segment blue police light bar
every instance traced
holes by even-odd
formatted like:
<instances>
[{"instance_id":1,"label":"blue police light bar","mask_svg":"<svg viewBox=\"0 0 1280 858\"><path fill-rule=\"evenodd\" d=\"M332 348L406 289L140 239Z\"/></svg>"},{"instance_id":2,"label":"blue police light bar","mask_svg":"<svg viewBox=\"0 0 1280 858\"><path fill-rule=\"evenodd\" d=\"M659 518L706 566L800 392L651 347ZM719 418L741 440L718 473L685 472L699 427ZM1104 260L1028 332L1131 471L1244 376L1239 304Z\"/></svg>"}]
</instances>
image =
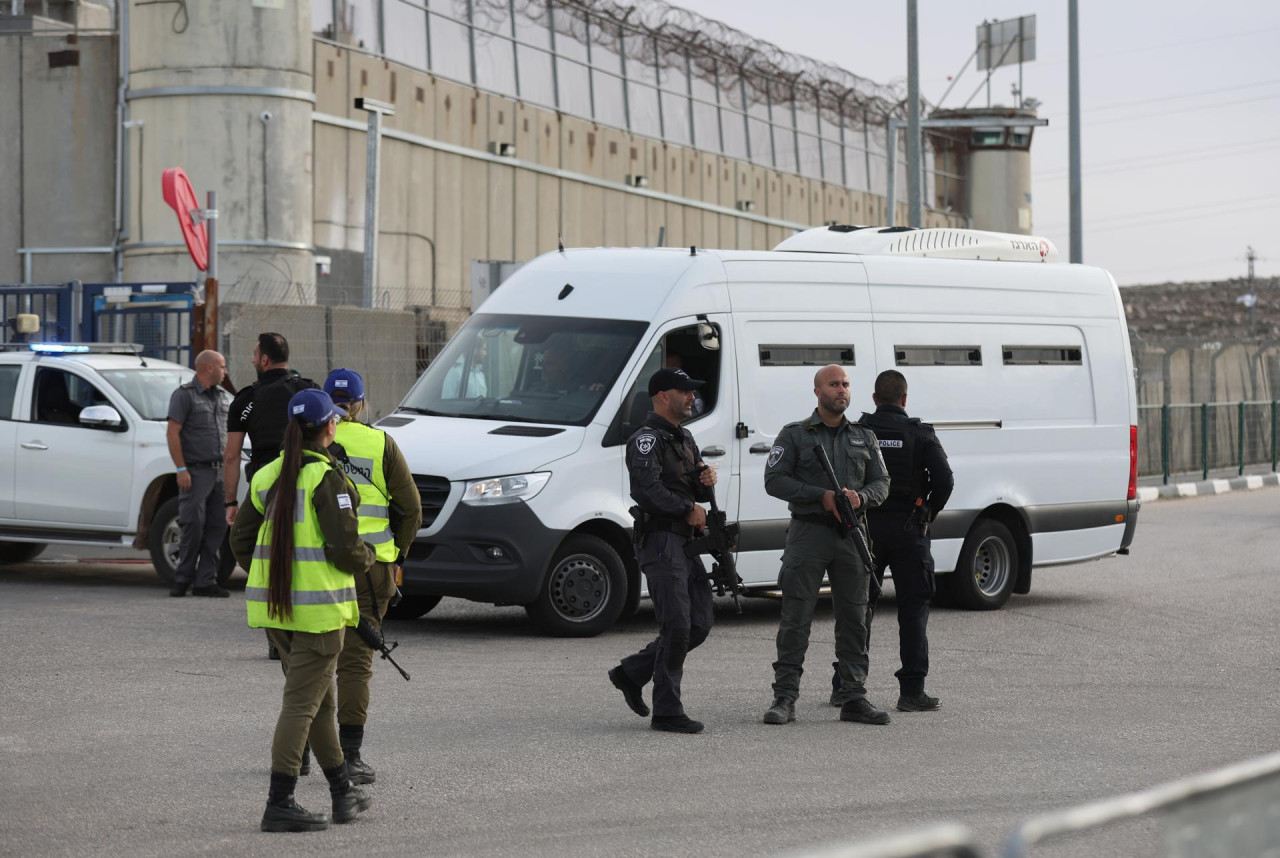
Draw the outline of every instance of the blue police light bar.
<instances>
[{"instance_id":1,"label":"blue police light bar","mask_svg":"<svg viewBox=\"0 0 1280 858\"><path fill-rule=\"evenodd\" d=\"M87 353L91 351L91 346L84 344L42 343L30 343L29 347L32 352L52 354L75 353Z\"/></svg>"}]
</instances>

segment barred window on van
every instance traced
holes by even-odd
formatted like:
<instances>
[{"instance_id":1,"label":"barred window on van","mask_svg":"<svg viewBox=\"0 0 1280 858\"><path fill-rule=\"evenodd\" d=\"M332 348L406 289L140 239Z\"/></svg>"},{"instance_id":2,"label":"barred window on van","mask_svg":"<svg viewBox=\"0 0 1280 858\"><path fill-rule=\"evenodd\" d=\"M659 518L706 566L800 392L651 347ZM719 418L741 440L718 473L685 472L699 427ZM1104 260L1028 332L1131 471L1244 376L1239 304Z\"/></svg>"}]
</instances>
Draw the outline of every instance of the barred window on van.
<instances>
[{"instance_id":1,"label":"barred window on van","mask_svg":"<svg viewBox=\"0 0 1280 858\"><path fill-rule=\"evenodd\" d=\"M1067 365L1082 365L1082 348L1078 346L1015 346L1007 345L1002 347L1003 364L1007 366Z\"/></svg>"},{"instance_id":2,"label":"barred window on van","mask_svg":"<svg viewBox=\"0 0 1280 858\"><path fill-rule=\"evenodd\" d=\"M848 345L759 345L759 360L761 366L810 366L821 367L833 364L843 366L855 366L855 346Z\"/></svg>"},{"instance_id":3,"label":"barred window on van","mask_svg":"<svg viewBox=\"0 0 1280 858\"><path fill-rule=\"evenodd\" d=\"M982 364L981 347L961 345L935 346L919 345L895 345L895 365L900 367L909 366L921 367L926 366L977 366Z\"/></svg>"}]
</instances>

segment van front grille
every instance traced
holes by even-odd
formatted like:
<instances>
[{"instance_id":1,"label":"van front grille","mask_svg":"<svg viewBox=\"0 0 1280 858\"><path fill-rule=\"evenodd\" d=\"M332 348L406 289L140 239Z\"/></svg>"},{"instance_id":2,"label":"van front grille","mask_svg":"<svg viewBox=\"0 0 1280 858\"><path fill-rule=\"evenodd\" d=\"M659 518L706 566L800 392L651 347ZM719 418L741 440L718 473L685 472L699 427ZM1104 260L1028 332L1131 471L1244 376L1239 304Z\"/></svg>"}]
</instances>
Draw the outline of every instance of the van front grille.
<instances>
[{"instance_id":1,"label":"van front grille","mask_svg":"<svg viewBox=\"0 0 1280 858\"><path fill-rule=\"evenodd\" d=\"M448 498L450 490L450 482L442 476L413 474L413 479L421 497L422 509L422 528L430 527L435 521Z\"/></svg>"}]
</instances>

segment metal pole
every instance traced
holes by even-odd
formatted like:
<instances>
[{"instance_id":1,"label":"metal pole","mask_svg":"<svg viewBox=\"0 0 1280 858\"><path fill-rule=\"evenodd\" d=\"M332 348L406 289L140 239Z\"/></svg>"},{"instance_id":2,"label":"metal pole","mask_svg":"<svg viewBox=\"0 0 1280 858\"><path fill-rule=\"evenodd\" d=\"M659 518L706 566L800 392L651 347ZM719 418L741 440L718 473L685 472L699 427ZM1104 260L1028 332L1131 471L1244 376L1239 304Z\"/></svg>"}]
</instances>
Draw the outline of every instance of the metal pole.
<instances>
[{"instance_id":1,"label":"metal pole","mask_svg":"<svg viewBox=\"0 0 1280 858\"><path fill-rule=\"evenodd\" d=\"M1206 481L1208 477L1209 465L1208 436L1208 403L1202 403L1201 408L1201 448L1202 470L1202 479Z\"/></svg>"},{"instance_id":2,"label":"metal pole","mask_svg":"<svg viewBox=\"0 0 1280 858\"><path fill-rule=\"evenodd\" d=\"M1070 263L1083 263L1081 164L1080 96L1079 73L1079 45L1078 0L1068 0L1069 26L1069 148Z\"/></svg>"},{"instance_id":3,"label":"metal pole","mask_svg":"<svg viewBox=\"0 0 1280 858\"><path fill-rule=\"evenodd\" d=\"M1164 403L1161 407L1161 456L1162 462L1163 484L1168 485L1170 477L1170 459L1169 448L1170 422L1169 403Z\"/></svg>"},{"instance_id":4,"label":"metal pole","mask_svg":"<svg viewBox=\"0 0 1280 858\"><path fill-rule=\"evenodd\" d=\"M379 224L379 169L382 117L395 115L394 105L365 98L356 98L355 103L356 110L365 110L368 114L366 157L366 187L363 283L363 308L373 308L377 285L377 259Z\"/></svg>"},{"instance_id":5,"label":"metal pole","mask_svg":"<svg viewBox=\"0 0 1280 858\"><path fill-rule=\"evenodd\" d=\"M919 228L922 224L921 158L918 39L917 32L917 0L908 0L907 9L908 116L907 169L908 213L908 226Z\"/></svg>"},{"instance_id":6,"label":"metal pole","mask_svg":"<svg viewBox=\"0 0 1280 858\"><path fill-rule=\"evenodd\" d=\"M1245 464L1245 426L1244 422L1245 416L1245 404L1243 401L1238 404L1238 461L1239 465L1238 470L1238 475L1243 475Z\"/></svg>"},{"instance_id":7,"label":"metal pole","mask_svg":"<svg viewBox=\"0 0 1280 858\"><path fill-rule=\"evenodd\" d=\"M1271 403L1271 464L1273 473L1277 471L1278 458L1280 460L1280 445L1277 444L1277 426L1278 422L1277 418L1280 411L1280 404L1275 399Z\"/></svg>"},{"instance_id":8,"label":"metal pole","mask_svg":"<svg viewBox=\"0 0 1280 858\"><path fill-rule=\"evenodd\" d=\"M216 191L208 191L206 208L204 215L207 224L208 246L208 259L206 273L204 301L205 305L203 321L204 327L202 340L204 349L220 349L218 315L219 302L218 285L217 240L217 226L218 216Z\"/></svg>"},{"instance_id":9,"label":"metal pole","mask_svg":"<svg viewBox=\"0 0 1280 858\"><path fill-rule=\"evenodd\" d=\"M887 142L888 150L887 154L888 162L886 195L887 203L886 226L891 227L896 226L895 219L896 212L895 201L896 157L896 127L893 119L889 117L887 125Z\"/></svg>"}]
</instances>

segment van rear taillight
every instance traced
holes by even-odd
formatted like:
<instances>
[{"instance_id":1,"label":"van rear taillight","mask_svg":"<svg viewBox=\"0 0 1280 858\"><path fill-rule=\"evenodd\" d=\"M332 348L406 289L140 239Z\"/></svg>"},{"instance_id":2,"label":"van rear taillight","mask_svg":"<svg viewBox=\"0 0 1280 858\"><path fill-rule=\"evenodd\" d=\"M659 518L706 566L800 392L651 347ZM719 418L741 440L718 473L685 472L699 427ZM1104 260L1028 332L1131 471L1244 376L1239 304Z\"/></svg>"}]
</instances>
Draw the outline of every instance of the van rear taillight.
<instances>
[{"instance_id":1,"label":"van rear taillight","mask_svg":"<svg viewBox=\"0 0 1280 858\"><path fill-rule=\"evenodd\" d=\"M1129 442L1130 461L1129 478L1127 500L1135 500L1137 496L1138 454L1137 426L1130 426L1130 444Z\"/></svg>"}]
</instances>

